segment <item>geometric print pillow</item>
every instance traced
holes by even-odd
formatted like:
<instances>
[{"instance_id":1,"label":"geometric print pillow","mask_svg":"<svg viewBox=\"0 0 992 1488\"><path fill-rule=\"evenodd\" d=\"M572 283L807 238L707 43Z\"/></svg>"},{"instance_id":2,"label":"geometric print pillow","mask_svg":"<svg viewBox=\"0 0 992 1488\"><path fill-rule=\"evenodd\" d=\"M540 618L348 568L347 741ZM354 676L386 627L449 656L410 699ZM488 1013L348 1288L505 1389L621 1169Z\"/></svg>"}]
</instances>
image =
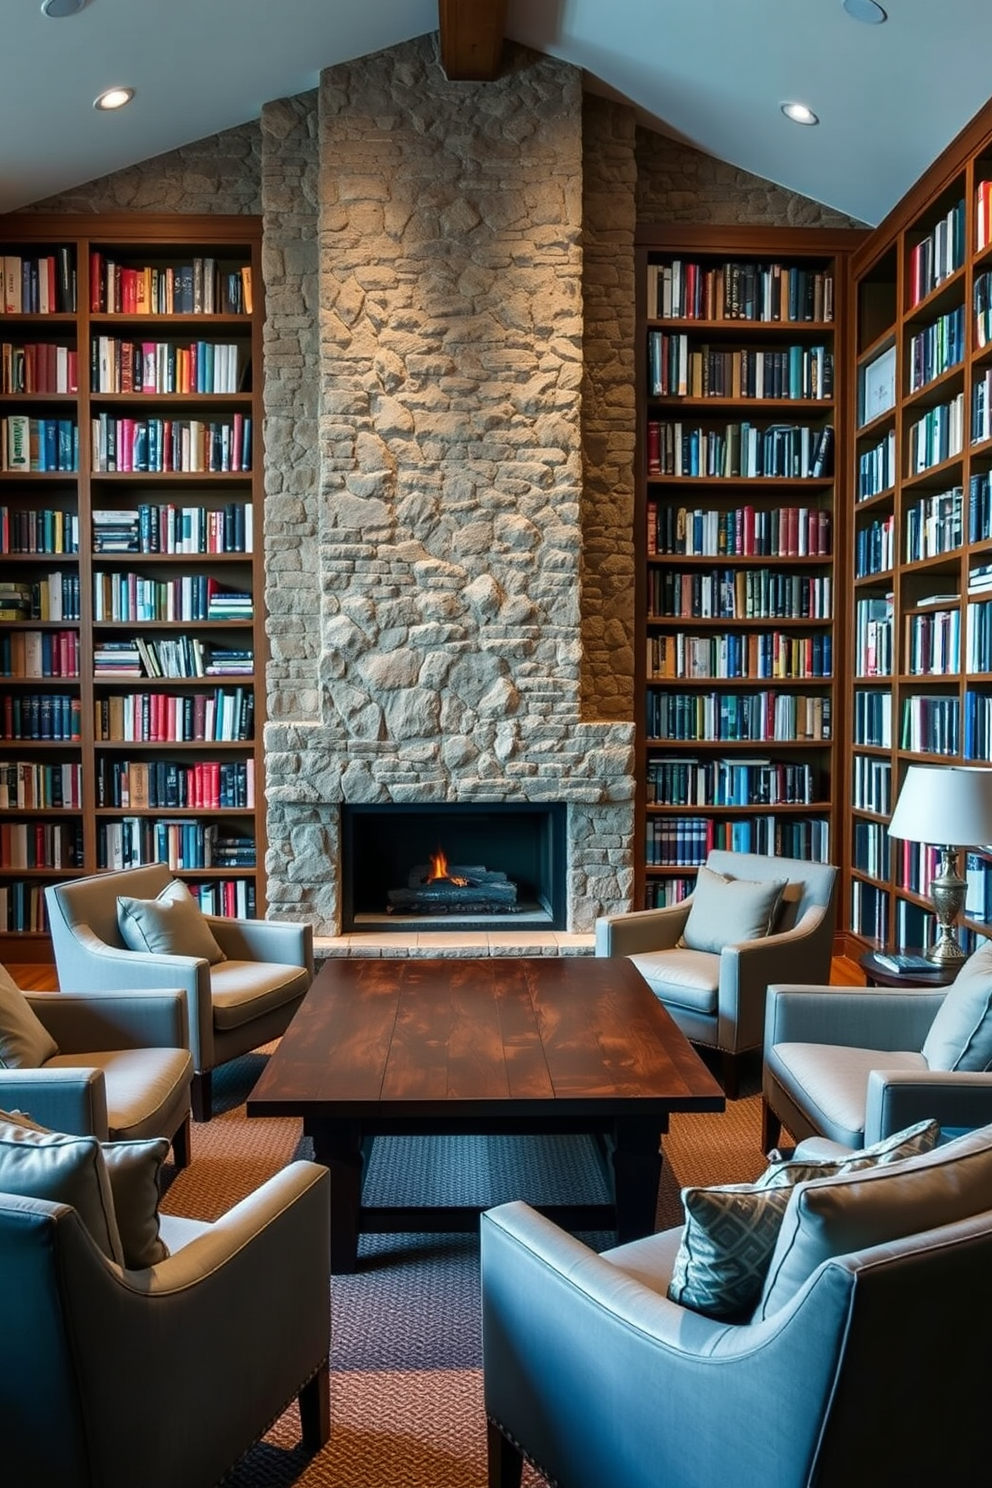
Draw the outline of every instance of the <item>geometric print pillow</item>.
<instances>
[{"instance_id":1,"label":"geometric print pillow","mask_svg":"<svg viewBox=\"0 0 992 1488\"><path fill-rule=\"evenodd\" d=\"M673 1301L705 1315L729 1321L746 1321L752 1314L760 1296L792 1188L783 1186L761 1189L751 1183L682 1189L685 1218L683 1233L667 1295Z\"/></svg>"},{"instance_id":2,"label":"geometric print pillow","mask_svg":"<svg viewBox=\"0 0 992 1488\"><path fill-rule=\"evenodd\" d=\"M925 1120L841 1159L773 1162L755 1183L682 1189L685 1225L667 1294L670 1299L707 1316L728 1321L748 1321L759 1301L783 1217L795 1184L895 1162L933 1149L940 1131L937 1121Z\"/></svg>"}]
</instances>

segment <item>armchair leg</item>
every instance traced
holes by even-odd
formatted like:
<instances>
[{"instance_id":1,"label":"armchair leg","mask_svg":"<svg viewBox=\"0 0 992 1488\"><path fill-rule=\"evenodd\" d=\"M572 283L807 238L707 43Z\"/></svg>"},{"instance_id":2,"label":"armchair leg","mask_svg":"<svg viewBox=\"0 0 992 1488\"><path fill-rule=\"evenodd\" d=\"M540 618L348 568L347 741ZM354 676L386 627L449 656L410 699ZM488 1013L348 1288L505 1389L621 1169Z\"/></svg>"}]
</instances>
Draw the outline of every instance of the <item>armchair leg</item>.
<instances>
[{"instance_id":1,"label":"armchair leg","mask_svg":"<svg viewBox=\"0 0 992 1488\"><path fill-rule=\"evenodd\" d=\"M739 1094L740 1056L723 1050L720 1057L722 1082L727 1099L737 1099Z\"/></svg>"},{"instance_id":2,"label":"armchair leg","mask_svg":"<svg viewBox=\"0 0 992 1488\"><path fill-rule=\"evenodd\" d=\"M778 1145L781 1132L781 1121L771 1109L765 1096L762 1096L761 1117L761 1144L762 1150L765 1154Z\"/></svg>"},{"instance_id":3,"label":"armchair leg","mask_svg":"<svg viewBox=\"0 0 992 1488\"><path fill-rule=\"evenodd\" d=\"M329 1365L326 1359L317 1372L299 1392L298 1399L303 1445L310 1454L318 1452L330 1438L330 1404Z\"/></svg>"},{"instance_id":4,"label":"armchair leg","mask_svg":"<svg viewBox=\"0 0 992 1488\"><path fill-rule=\"evenodd\" d=\"M194 1072L191 1089L191 1102L193 1119L199 1122L206 1122L211 1119L212 1111L212 1071L208 1070L201 1072Z\"/></svg>"},{"instance_id":5,"label":"armchair leg","mask_svg":"<svg viewBox=\"0 0 992 1488\"><path fill-rule=\"evenodd\" d=\"M187 1168L191 1160L191 1117L188 1112L183 1122L174 1134L172 1140L172 1153L175 1166L178 1171Z\"/></svg>"},{"instance_id":6,"label":"armchair leg","mask_svg":"<svg viewBox=\"0 0 992 1488\"><path fill-rule=\"evenodd\" d=\"M502 1432L492 1420L487 1420L487 1431L488 1488L520 1488L522 1477L523 1458L521 1452Z\"/></svg>"}]
</instances>

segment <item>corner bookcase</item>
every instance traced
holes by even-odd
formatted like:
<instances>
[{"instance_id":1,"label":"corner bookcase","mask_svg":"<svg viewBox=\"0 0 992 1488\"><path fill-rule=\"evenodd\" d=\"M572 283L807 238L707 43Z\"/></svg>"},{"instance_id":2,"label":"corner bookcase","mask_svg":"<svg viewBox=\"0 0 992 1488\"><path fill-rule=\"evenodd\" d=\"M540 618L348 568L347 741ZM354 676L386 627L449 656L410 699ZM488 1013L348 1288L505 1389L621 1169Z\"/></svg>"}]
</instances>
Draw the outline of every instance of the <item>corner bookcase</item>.
<instances>
[{"instance_id":1,"label":"corner bookcase","mask_svg":"<svg viewBox=\"0 0 992 1488\"><path fill-rule=\"evenodd\" d=\"M992 112L987 106L873 234L852 261L857 417L853 449L851 570L856 620L850 698L852 725L849 913L851 928L864 944L907 950L927 945L935 933L929 895L938 849L889 838L888 825L908 764L989 764L992 752ZM968 893L960 939L970 949L992 919L992 861L985 851L967 853Z\"/></svg>"},{"instance_id":2,"label":"corner bookcase","mask_svg":"<svg viewBox=\"0 0 992 1488\"><path fill-rule=\"evenodd\" d=\"M0 959L47 958L44 885L103 868L165 860L187 882L207 911L224 914L264 914L263 684L265 657L262 566L261 326L263 321L260 220L250 217L22 214L0 218L0 792Z\"/></svg>"},{"instance_id":3,"label":"corner bookcase","mask_svg":"<svg viewBox=\"0 0 992 1488\"><path fill-rule=\"evenodd\" d=\"M846 286L850 254L865 235L854 231L673 226L639 231L637 238L637 571L635 687L638 713L638 907L662 906L685 897L710 846L836 862L840 843L838 674L845 641L837 583L843 551L842 511L850 417L845 402Z\"/></svg>"}]
</instances>

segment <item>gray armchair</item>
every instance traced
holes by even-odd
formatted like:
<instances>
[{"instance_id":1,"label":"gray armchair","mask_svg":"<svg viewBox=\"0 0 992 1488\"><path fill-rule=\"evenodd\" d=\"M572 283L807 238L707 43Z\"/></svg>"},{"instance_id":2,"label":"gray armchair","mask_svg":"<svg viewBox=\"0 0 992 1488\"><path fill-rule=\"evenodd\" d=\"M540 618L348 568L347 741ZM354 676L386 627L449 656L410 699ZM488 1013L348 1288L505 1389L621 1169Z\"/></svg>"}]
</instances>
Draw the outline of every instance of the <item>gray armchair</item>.
<instances>
[{"instance_id":1,"label":"gray armchair","mask_svg":"<svg viewBox=\"0 0 992 1488\"><path fill-rule=\"evenodd\" d=\"M10 994L16 990L59 1049L34 1067L0 1067L0 1110L20 1110L41 1125L57 1131L94 1136L102 1141L163 1136L171 1140L176 1167L184 1168L190 1160L190 1087L193 1073L185 992L174 990L151 994L127 991L89 995L22 992L8 979Z\"/></svg>"},{"instance_id":2,"label":"gray armchair","mask_svg":"<svg viewBox=\"0 0 992 1488\"><path fill-rule=\"evenodd\" d=\"M72 880L46 888L46 903L61 990L75 992L104 992L115 988L150 989L181 986L187 993L194 1072L191 1101L194 1119L205 1122L211 1115L211 1072L218 1066L282 1035L312 982L314 968L311 924L203 917L227 959L213 965L203 957L135 951L126 946L117 923L117 896L154 900L174 879L166 865L158 864Z\"/></svg>"},{"instance_id":3,"label":"gray armchair","mask_svg":"<svg viewBox=\"0 0 992 1488\"><path fill-rule=\"evenodd\" d=\"M773 985L768 987L764 1053L762 1143L765 1150L777 1144L782 1125L799 1141L818 1135L852 1149L866 1146L924 1118L936 1118L944 1128L969 1129L992 1122L992 959L992 944L987 944L968 958L954 982L944 989L877 989L798 984Z\"/></svg>"},{"instance_id":4,"label":"gray armchair","mask_svg":"<svg viewBox=\"0 0 992 1488\"><path fill-rule=\"evenodd\" d=\"M739 881L788 880L771 933L762 937L724 945L718 953L685 948L680 943L693 903L692 894L676 906L600 918L596 924L596 955L629 957L691 1042L720 1052L725 1093L737 1096L740 1056L763 1045L766 988L771 981L829 979L834 927L835 867L796 859L713 850L707 857L706 868Z\"/></svg>"},{"instance_id":5,"label":"gray armchair","mask_svg":"<svg viewBox=\"0 0 992 1488\"><path fill-rule=\"evenodd\" d=\"M0 1372L2 1378L3 1479L14 1488L212 1488L298 1393L304 1444L313 1452L329 1439L329 1179L326 1169L308 1162L292 1163L212 1224L161 1216L161 1233L172 1254L146 1270L128 1271L105 1256L74 1208L61 1203L0 1193Z\"/></svg>"},{"instance_id":6,"label":"gray armchair","mask_svg":"<svg viewBox=\"0 0 992 1488\"><path fill-rule=\"evenodd\" d=\"M987 1383L983 1369L943 1367L938 1361L957 1360L992 1307L992 1212L988 1211L988 1143L976 1159L971 1139L975 1167L967 1180L939 1178L943 1157L931 1155L835 1183L823 1179L796 1186L781 1227L791 1222L786 1255L810 1243L818 1254L823 1219L840 1249L829 1248L778 1310L762 1308L741 1324L714 1320L667 1298L681 1232L668 1231L598 1254L518 1201L487 1212L481 1220L484 1396L488 1424L489 1488L519 1488L525 1458L561 1488L709 1488L727 1482L738 1488L931 1488L935 1484L977 1484L988 1478ZM920 1199L906 1202L909 1163L924 1168ZM900 1402L899 1420L880 1405L880 1381L887 1401ZM857 1189L880 1182L891 1189L858 1194ZM804 1235L804 1206L813 1219ZM935 1203L935 1176L944 1192Z\"/></svg>"}]
</instances>

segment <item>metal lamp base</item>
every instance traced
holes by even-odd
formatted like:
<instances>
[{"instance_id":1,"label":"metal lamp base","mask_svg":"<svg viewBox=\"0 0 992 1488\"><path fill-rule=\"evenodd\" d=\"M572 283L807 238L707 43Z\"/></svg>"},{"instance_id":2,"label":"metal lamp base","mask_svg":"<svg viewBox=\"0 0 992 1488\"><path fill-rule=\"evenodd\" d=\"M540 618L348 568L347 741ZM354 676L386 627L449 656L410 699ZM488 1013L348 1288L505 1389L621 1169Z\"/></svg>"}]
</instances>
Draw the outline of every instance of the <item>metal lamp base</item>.
<instances>
[{"instance_id":1,"label":"metal lamp base","mask_svg":"<svg viewBox=\"0 0 992 1488\"><path fill-rule=\"evenodd\" d=\"M964 905L967 885L958 872L958 849L942 846L938 873L931 882L931 895L938 927L938 938L925 952L927 958L936 964L945 966L962 963L967 958L966 953L957 942L955 931L955 923Z\"/></svg>"}]
</instances>

